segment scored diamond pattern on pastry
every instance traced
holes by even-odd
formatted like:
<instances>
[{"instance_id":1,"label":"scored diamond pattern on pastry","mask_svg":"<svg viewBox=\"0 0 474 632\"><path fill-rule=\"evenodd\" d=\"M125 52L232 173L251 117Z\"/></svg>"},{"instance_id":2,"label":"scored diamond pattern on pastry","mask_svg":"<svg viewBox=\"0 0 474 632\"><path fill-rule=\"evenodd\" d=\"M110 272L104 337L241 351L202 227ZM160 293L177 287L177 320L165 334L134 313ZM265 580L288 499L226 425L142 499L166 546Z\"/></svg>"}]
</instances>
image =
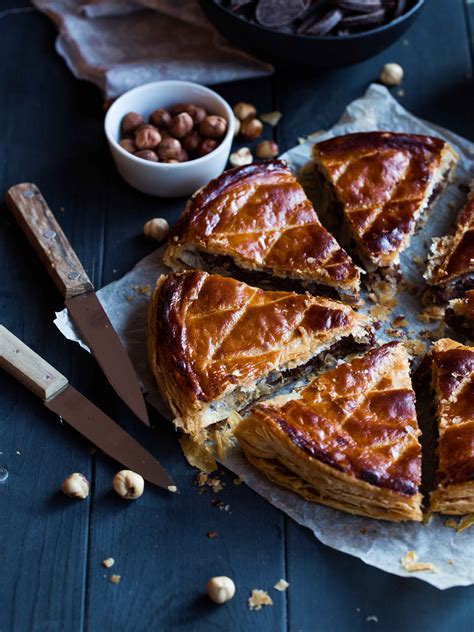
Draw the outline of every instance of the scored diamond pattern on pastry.
<instances>
[{"instance_id":1,"label":"scored diamond pattern on pastry","mask_svg":"<svg viewBox=\"0 0 474 632\"><path fill-rule=\"evenodd\" d=\"M415 406L415 395L411 385L407 353L401 343L389 343L315 378L311 384L300 392L299 397L280 405L271 402L255 405L236 430L236 435L248 459L276 482L288 487L310 499L355 513L394 520L421 519L419 486L421 481L421 452Z\"/></svg>"},{"instance_id":2,"label":"scored diamond pattern on pastry","mask_svg":"<svg viewBox=\"0 0 474 632\"><path fill-rule=\"evenodd\" d=\"M188 271L160 277L152 301L149 319L149 345L151 365L173 412L180 417L197 417L205 404L221 398L238 385L251 385L273 371L279 372L284 367L292 369L309 361L316 353L353 334L357 339L368 338L369 320L345 304L320 297L288 292L265 291L227 277L208 274L202 271Z\"/></svg>"},{"instance_id":3,"label":"scored diamond pattern on pastry","mask_svg":"<svg viewBox=\"0 0 474 632\"><path fill-rule=\"evenodd\" d=\"M239 269L263 272L271 276L295 278L357 294L359 286L359 270L333 237L321 224L311 203L287 166L280 161L270 161L229 170L214 180L192 197L173 232L165 261L175 269L190 268L179 261L184 249L230 258L238 269L233 269L233 275L238 277Z\"/></svg>"},{"instance_id":4,"label":"scored diamond pattern on pastry","mask_svg":"<svg viewBox=\"0 0 474 632\"><path fill-rule=\"evenodd\" d=\"M363 259L377 266L389 266L397 261L399 253L408 245L410 236L414 231L417 220L424 208L437 193L438 185L457 160L457 156L445 142L437 138L387 132L368 132L336 137L314 145L312 158L331 187L345 221Z\"/></svg>"}]
</instances>

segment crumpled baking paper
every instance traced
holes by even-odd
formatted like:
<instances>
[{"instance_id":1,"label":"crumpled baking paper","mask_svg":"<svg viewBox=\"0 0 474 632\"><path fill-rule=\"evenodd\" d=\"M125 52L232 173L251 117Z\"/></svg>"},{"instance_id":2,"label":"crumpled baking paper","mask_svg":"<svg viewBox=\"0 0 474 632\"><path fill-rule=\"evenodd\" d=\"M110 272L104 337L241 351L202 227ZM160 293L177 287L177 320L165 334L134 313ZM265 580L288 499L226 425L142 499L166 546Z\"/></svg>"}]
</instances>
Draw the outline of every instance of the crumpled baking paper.
<instances>
[{"instance_id":1,"label":"crumpled baking paper","mask_svg":"<svg viewBox=\"0 0 474 632\"><path fill-rule=\"evenodd\" d=\"M355 556L371 565L397 575L416 577L441 589L474 583L474 528L459 533L444 524L446 519L436 515L427 525L418 523L391 523L352 515L306 501L300 497L273 484L246 462L242 453L233 451L222 462L257 492L300 524L309 528L320 541L334 548ZM113 324L124 343L151 402L161 413L166 413L147 363L145 332L148 296L159 274L167 271L162 261L163 247L138 263L136 267L121 279L101 289L98 295ZM460 164L457 172L458 184L466 183L474 170L474 144L446 130L414 117L395 101L384 87L372 84L363 98L356 100L348 106L339 123L318 139L350 132L382 129L436 135L448 140L460 154ZM423 229L413 238L411 246L402 258L402 273L422 288L421 273L413 261L414 254L424 258L431 235L440 235L449 229L463 201L463 194L455 182L443 196ZM417 320L416 315L421 308L419 298L403 292L394 313L403 314L410 323L405 329L410 339L419 339L421 330L426 330L429 326ZM407 572L400 563L401 557L409 550L415 550L421 562L432 562L440 572ZM302 166L310 156L311 142L307 142L286 152L283 157L296 169ZM54 322L67 338L81 342L68 317L67 310L62 310ZM380 341L393 340L382 327L378 336ZM434 424L430 421L423 423L424 435L430 440L428 428Z\"/></svg>"},{"instance_id":2,"label":"crumpled baking paper","mask_svg":"<svg viewBox=\"0 0 474 632\"><path fill-rule=\"evenodd\" d=\"M132 88L153 81L167 79L181 79L209 85L271 74L273 68L242 51L231 47L206 19L197 0L136 0L132 2L124 0L33 0L33 4L52 19L60 32L56 42L56 50L65 60L70 69L77 78L89 80L96 84L108 98L116 97Z\"/></svg>"}]
</instances>

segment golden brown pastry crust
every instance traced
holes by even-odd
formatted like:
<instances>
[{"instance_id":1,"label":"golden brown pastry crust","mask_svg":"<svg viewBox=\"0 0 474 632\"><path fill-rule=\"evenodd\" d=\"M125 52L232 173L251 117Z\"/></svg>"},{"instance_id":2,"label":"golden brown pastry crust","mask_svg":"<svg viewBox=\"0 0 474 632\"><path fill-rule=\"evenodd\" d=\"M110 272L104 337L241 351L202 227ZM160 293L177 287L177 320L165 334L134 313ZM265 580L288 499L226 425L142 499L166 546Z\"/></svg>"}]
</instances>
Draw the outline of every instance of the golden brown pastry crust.
<instances>
[{"instance_id":1,"label":"golden brown pastry crust","mask_svg":"<svg viewBox=\"0 0 474 632\"><path fill-rule=\"evenodd\" d=\"M439 442L438 487L431 495L431 510L442 513L459 515L474 512L474 348L463 345L450 339L441 339L434 344L431 352L432 368L432 382L436 401Z\"/></svg>"},{"instance_id":2,"label":"golden brown pastry crust","mask_svg":"<svg viewBox=\"0 0 474 632\"><path fill-rule=\"evenodd\" d=\"M435 286L445 286L454 282L461 278L471 275L468 284L464 283L461 291L453 293L452 298L461 297L464 291L474 288L474 180L471 185L471 192L466 204L457 217L453 234L444 237L434 239L425 277L429 284Z\"/></svg>"},{"instance_id":3,"label":"golden brown pastry crust","mask_svg":"<svg viewBox=\"0 0 474 632\"><path fill-rule=\"evenodd\" d=\"M256 382L271 372L294 368L305 363L315 355L343 338L353 335L357 339L366 339L370 320L342 303L323 298L287 292L270 292L255 288L227 277L208 274L202 271L187 271L159 277L149 308L148 333L149 362L164 398L178 422L186 431L196 434L204 426L226 417L228 413L219 417L219 402L237 389L249 389L251 397Z\"/></svg>"},{"instance_id":4,"label":"golden brown pastry crust","mask_svg":"<svg viewBox=\"0 0 474 632\"><path fill-rule=\"evenodd\" d=\"M398 261L399 253L406 248L415 229L416 222L423 209L429 202L428 198L438 192L434 190L442 185L442 178L457 162L457 155L447 143L434 137L386 132L369 132L352 134L329 139L313 146L313 158L323 175L331 185L335 196L340 204L348 228L364 261L376 267L390 266Z\"/></svg>"},{"instance_id":5,"label":"golden brown pastry crust","mask_svg":"<svg viewBox=\"0 0 474 632\"><path fill-rule=\"evenodd\" d=\"M421 520L419 487L421 479L421 450L418 440L419 431L415 412L415 395L411 386L407 352L401 343L389 343L315 378L311 384L300 392L300 397L279 405L271 402L255 405L247 418L238 425L235 434L248 459L274 481L299 493L306 498L353 513L391 520Z\"/></svg>"},{"instance_id":6,"label":"golden brown pastry crust","mask_svg":"<svg viewBox=\"0 0 474 632\"><path fill-rule=\"evenodd\" d=\"M357 298L359 287L359 270L329 232L322 226L312 205L286 164L276 159L233 169L225 172L196 193L189 201L183 214L173 230L164 261L175 270L206 266L193 264L182 259L186 251L229 257L239 269L263 272L274 277L297 279L340 290ZM234 277L240 273L238 269L233 271Z\"/></svg>"}]
</instances>

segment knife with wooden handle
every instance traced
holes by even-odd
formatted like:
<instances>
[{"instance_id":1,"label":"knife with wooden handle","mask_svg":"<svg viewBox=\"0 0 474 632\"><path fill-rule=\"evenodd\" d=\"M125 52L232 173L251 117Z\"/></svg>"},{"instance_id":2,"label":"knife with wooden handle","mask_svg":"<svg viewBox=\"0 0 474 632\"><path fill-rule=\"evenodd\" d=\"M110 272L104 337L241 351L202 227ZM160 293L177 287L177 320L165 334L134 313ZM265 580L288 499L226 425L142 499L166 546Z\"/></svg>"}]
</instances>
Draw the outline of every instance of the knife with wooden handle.
<instances>
[{"instance_id":1,"label":"knife with wooden handle","mask_svg":"<svg viewBox=\"0 0 474 632\"><path fill-rule=\"evenodd\" d=\"M122 343L94 292L94 287L72 247L36 185L24 182L9 189L6 199L7 205L44 264L55 283L65 299L65 304L81 335L93 353L102 370L119 396L142 422L149 426L148 414L138 380L130 360Z\"/></svg>"},{"instance_id":2,"label":"knife with wooden handle","mask_svg":"<svg viewBox=\"0 0 474 632\"><path fill-rule=\"evenodd\" d=\"M175 484L166 471L157 460L117 424L68 383L68 379L16 337L5 326L0 325L0 366L18 380L36 395L43 399L46 407L57 414L101 450L126 467L138 473L151 483L173 492L177 491Z\"/></svg>"}]
</instances>

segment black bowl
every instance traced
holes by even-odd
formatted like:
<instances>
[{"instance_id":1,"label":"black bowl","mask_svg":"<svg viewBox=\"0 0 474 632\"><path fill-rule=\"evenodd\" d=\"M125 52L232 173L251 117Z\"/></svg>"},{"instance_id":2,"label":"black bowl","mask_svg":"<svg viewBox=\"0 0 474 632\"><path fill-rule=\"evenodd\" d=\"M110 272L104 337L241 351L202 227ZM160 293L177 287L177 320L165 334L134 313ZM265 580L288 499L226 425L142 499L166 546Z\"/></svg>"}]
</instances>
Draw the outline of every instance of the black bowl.
<instances>
[{"instance_id":1,"label":"black bowl","mask_svg":"<svg viewBox=\"0 0 474 632\"><path fill-rule=\"evenodd\" d=\"M298 35L278 32L251 22L228 10L213 0L200 0L201 6L208 18L222 35L232 43L262 59L277 64L295 63L320 68L331 68L356 63L373 56L377 54L399 39L410 26L425 5L425 0L412 0L412 6L402 15L391 22L370 30L349 35L329 36Z\"/></svg>"}]
</instances>

